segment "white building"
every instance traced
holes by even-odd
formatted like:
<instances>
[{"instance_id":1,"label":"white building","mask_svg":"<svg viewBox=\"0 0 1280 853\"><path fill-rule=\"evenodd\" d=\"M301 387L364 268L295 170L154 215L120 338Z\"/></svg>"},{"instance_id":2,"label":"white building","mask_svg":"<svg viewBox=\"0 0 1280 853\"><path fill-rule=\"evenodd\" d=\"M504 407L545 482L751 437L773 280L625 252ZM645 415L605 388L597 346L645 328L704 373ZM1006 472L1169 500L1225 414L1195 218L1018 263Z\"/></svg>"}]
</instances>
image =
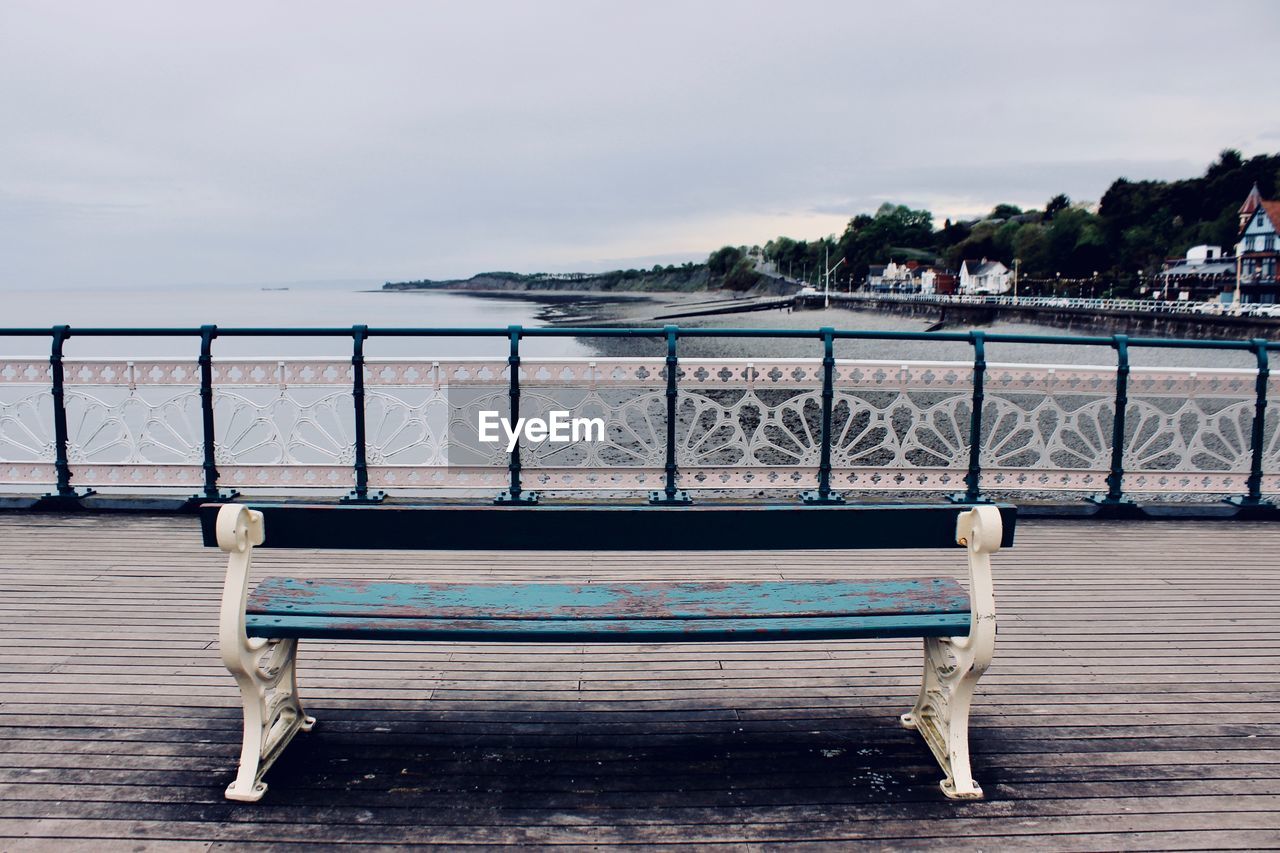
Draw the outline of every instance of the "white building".
<instances>
[{"instance_id":1,"label":"white building","mask_svg":"<svg viewBox=\"0 0 1280 853\"><path fill-rule=\"evenodd\" d=\"M920 275L920 293L930 295L937 293L937 287L938 271L932 267L928 267L923 269Z\"/></svg>"},{"instance_id":2,"label":"white building","mask_svg":"<svg viewBox=\"0 0 1280 853\"><path fill-rule=\"evenodd\" d=\"M999 261L990 261L984 258L980 261L965 260L960 267L960 292L966 294L1002 294L1008 292L1012 286L1010 270Z\"/></svg>"},{"instance_id":3,"label":"white building","mask_svg":"<svg viewBox=\"0 0 1280 853\"><path fill-rule=\"evenodd\" d=\"M905 292L914 292L919 287L917 263L900 263L892 261L885 265L870 265L867 279L868 289L884 291Z\"/></svg>"},{"instance_id":4,"label":"white building","mask_svg":"<svg viewBox=\"0 0 1280 853\"><path fill-rule=\"evenodd\" d=\"M1186 253L1185 259L1188 264L1202 264L1212 261L1217 260L1222 257L1222 247L1206 245L1199 245L1189 248Z\"/></svg>"}]
</instances>

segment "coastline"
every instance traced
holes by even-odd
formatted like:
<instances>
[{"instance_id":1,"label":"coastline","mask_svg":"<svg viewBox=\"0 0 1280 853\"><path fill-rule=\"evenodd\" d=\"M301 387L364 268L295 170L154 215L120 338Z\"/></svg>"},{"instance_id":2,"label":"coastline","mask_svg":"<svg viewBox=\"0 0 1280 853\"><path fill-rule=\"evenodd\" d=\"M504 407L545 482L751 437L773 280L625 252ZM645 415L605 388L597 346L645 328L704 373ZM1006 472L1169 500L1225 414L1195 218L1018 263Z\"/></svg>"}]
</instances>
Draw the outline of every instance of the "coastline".
<instances>
[{"instance_id":1,"label":"coastline","mask_svg":"<svg viewBox=\"0 0 1280 853\"><path fill-rule=\"evenodd\" d=\"M460 296L523 301L539 305L536 315L538 322L563 328L656 327L675 324L682 328L795 329L815 331L814 339L746 338L681 338L678 354L684 358L820 358L823 350L815 332L824 326L845 330L925 332L931 323L927 319L843 308L792 311L773 310L660 319L681 309L730 304L746 298L719 291L681 292L518 291L450 290ZM921 341L848 340L836 342L835 354L838 359L971 362L974 354L968 342L927 340ZM1106 348L1051 344L988 344L987 359L991 362L1096 366L1114 368L1114 354ZM1130 352L1133 366L1252 368L1253 362L1249 354L1224 351L1137 348ZM581 337L576 341L602 357L657 357L665 354L665 346L659 338L609 338ZM978 328L989 333L1062 336L1062 330L1033 324L1000 321ZM950 327L947 331L967 331L969 327Z\"/></svg>"}]
</instances>

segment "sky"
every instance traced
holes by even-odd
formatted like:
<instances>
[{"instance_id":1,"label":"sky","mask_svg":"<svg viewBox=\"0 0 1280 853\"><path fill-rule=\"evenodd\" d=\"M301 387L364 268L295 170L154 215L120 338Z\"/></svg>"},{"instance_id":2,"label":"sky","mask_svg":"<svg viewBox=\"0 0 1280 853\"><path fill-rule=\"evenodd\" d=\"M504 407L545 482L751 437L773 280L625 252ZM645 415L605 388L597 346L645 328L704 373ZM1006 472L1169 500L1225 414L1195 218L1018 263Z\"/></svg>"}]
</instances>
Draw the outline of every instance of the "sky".
<instances>
[{"instance_id":1,"label":"sky","mask_svg":"<svg viewBox=\"0 0 1280 853\"><path fill-rule=\"evenodd\" d=\"M0 289L122 287L462 277L482 270L584 271L704 259L717 246L761 244L779 234L808 239L841 232L848 219L888 201L931 209L937 222L984 212L1000 201L1036 207L1058 192L1095 201L1115 177L1175 179L1197 175L1227 146L1250 155L1280 151L1280 100L1269 64L1280 29L1280 3L1272 2L862 2L323 2L77 2L0 0Z\"/></svg>"}]
</instances>

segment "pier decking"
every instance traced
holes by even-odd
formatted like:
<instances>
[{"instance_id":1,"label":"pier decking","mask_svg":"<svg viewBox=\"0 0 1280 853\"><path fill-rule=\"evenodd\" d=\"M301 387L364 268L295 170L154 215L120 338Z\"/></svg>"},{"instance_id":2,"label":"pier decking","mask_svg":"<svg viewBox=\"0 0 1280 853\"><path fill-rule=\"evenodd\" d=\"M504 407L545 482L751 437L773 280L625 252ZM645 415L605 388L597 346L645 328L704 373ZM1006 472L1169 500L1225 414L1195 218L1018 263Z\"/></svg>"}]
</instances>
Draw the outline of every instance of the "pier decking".
<instances>
[{"instance_id":1,"label":"pier decking","mask_svg":"<svg viewBox=\"0 0 1280 853\"><path fill-rule=\"evenodd\" d=\"M976 804L946 801L938 789L939 771L923 742L895 722L913 701L919 676L918 641L708 645L583 646L307 643L302 650L300 689L318 729L299 738L270 773L267 798L252 807L223 800L239 748L239 698L215 648L224 555L201 546L193 517L0 513L0 849L112 850L167 845L180 849L282 848L293 844L718 845L751 850L858 841L877 847L1092 850L1280 847L1280 526L1268 523L1022 521L1017 546L994 559L1000 630L994 663L978 689L972 730L973 770L989 798ZM882 578L948 563L962 576L964 553L864 552L855 559L827 552L701 554L676 561L637 555L331 553L317 566L306 552L275 551L256 556L256 572L415 579L831 578L862 567Z\"/></svg>"}]
</instances>

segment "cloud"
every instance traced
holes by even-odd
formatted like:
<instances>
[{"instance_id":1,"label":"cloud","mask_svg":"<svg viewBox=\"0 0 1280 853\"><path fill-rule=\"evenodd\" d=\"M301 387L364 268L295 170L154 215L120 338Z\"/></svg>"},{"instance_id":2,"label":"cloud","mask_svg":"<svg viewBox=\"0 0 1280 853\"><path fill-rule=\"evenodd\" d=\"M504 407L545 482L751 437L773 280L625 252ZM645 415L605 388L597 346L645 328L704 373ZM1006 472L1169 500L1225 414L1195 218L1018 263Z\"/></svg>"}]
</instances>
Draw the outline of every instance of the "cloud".
<instances>
[{"instance_id":1,"label":"cloud","mask_svg":"<svg viewBox=\"0 0 1280 853\"><path fill-rule=\"evenodd\" d=\"M197 7L151 2L63 5L12 0L0 6L0 273L0 286L65 286L465 275L481 269L597 269L625 258L699 258L721 243L758 243L784 232L809 238L839 231L850 216L889 200L932 208L938 218L981 212L1000 200L1032 206L1059 192L1096 199L1115 176L1179 178L1197 173L1226 145L1266 147L1277 132L1252 86L1242 85L1237 57L1266 54L1280 27L1280 7L1268 2L1231 3L1232 17L1251 21L1229 40L1205 39L1202 7L1192 3L954 4L737 3L610 5L584 2L457 4L435 3L233 2Z\"/></svg>"}]
</instances>

